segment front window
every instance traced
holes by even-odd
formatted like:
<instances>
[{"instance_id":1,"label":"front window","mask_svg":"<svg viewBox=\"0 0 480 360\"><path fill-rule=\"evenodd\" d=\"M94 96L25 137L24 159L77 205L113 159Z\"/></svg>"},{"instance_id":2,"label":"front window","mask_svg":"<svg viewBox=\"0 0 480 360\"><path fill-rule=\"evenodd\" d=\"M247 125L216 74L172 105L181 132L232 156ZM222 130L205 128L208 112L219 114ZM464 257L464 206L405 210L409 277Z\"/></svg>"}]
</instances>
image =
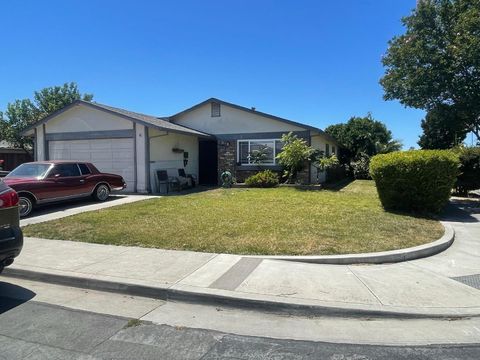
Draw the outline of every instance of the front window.
<instances>
[{"instance_id":1,"label":"front window","mask_svg":"<svg viewBox=\"0 0 480 360\"><path fill-rule=\"evenodd\" d=\"M277 139L267 140L238 140L238 162L242 165L276 165L276 156L281 150L283 146L281 140Z\"/></svg>"},{"instance_id":2,"label":"front window","mask_svg":"<svg viewBox=\"0 0 480 360\"><path fill-rule=\"evenodd\" d=\"M43 178L51 166L51 164L40 163L24 163L19 166L9 173L6 177L34 178L39 179Z\"/></svg>"}]
</instances>

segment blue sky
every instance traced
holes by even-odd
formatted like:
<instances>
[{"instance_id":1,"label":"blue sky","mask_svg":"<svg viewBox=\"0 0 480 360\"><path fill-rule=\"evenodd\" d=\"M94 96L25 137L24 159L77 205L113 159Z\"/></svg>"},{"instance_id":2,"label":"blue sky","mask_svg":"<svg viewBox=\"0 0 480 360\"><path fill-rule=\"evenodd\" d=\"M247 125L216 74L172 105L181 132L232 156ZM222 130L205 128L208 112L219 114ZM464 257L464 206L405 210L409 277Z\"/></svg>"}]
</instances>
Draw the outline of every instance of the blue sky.
<instances>
[{"instance_id":1,"label":"blue sky","mask_svg":"<svg viewBox=\"0 0 480 360\"><path fill-rule=\"evenodd\" d=\"M402 140L406 148L415 145L421 132L420 121L424 115L423 111L405 108L396 102L386 102L382 99L383 91L378 82L383 73L381 59L390 38L403 32L400 18L409 14L415 5L415 0L284 1L280 0L194 1L18 1L0 2L1 23L0 42L0 109L5 109L7 103L18 98L30 97L34 90L71 81L78 82L81 91L94 93L95 101L153 115L170 115L211 97L217 98L323 128L331 124L347 121L351 116L372 113L375 118L385 122L395 137Z\"/></svg>"}]
</instances>

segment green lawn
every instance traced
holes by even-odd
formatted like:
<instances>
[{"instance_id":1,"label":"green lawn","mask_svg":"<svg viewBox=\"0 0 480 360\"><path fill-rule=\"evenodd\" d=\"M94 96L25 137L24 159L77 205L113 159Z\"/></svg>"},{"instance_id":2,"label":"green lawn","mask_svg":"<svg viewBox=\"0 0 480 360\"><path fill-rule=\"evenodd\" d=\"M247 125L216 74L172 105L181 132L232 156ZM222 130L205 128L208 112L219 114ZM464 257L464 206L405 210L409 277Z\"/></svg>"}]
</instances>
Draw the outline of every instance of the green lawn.
<instances>
[{"instance_id":1,"label":"green lawn","mask_svg":"<svg viewBox=\"0 0 480 360\"><path fill-rule=\"evenodd\" d=\"M24 235L31 236L108 244L125 245L224 253L255 254L336 254L381 251L408 247L430 242L439 238L443 233L443 228L438 221L434 220L387 212L381 208L373 181L355 181L339 191L304 191L291 188L259 189L218 189L186 195L169 196L81 214L58 220L24 227Z\"/></svg>"}]
</instances>

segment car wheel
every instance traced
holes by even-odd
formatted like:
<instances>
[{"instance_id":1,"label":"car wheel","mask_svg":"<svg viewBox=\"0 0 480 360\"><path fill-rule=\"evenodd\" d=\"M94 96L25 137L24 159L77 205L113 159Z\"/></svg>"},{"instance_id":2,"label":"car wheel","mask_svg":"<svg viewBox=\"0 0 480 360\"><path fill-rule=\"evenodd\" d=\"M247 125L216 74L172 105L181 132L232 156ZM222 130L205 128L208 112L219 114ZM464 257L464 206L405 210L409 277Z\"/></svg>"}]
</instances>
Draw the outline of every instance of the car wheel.
<instances>
[{"instance_id":1,"label":"car wheel","mask_svg":"<svg viewBox=\"0 0 480 360\"><path fill-rule=\"evenodd\" d=\"M20 217L25 217L29 215L32 212L33 208L33 204L32 200L29 197L21 195L19 197L19 209Z\"/></svg>"},{"instance_id":2,"label":"car wheel","mask_svg":"<svg viewBox=\"0 0 480 360\"><path fill-rule=\"evenodd\" d=\"M110 194L110 190L108 186L104 184L102 184L97 186L94 192L94 196L95 200L99 201L103 201L107 200Z\"/></svg>"}]
</instances>

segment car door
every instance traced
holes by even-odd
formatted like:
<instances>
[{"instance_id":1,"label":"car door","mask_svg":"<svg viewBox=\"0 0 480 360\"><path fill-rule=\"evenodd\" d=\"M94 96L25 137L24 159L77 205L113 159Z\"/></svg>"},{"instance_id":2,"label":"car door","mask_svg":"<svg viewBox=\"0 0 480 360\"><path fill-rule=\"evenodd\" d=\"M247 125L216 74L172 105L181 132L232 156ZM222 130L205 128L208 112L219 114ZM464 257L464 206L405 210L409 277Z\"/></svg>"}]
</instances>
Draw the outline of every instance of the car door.
<instances>
[{"instance_id":1,"label":"car door","mask_svg":"<svg viewBox=\"0 0 480 360\"><path fill-rule=\"evenodd\" d=\"M85 163L78 163L82 178L81 177L82 187L82 193L85 194L90 194L94 191L96 184L96 179L91 170L89 166Z\"/></svg>"},{"instance_id":2,"label":"car door","mask_svg":"<svg viewBox=\"0 0 480 360\"><path fill-rule=\"evenodd\" d=\"M83 194L85 181L84 176L81 175L79 167L76 163L64 163L62 164L55 164L48 176L48 180L53 181L54 183L54 191L49 196L50 199L58 199L78 197Z\"/></svg>"}]
</instances>

